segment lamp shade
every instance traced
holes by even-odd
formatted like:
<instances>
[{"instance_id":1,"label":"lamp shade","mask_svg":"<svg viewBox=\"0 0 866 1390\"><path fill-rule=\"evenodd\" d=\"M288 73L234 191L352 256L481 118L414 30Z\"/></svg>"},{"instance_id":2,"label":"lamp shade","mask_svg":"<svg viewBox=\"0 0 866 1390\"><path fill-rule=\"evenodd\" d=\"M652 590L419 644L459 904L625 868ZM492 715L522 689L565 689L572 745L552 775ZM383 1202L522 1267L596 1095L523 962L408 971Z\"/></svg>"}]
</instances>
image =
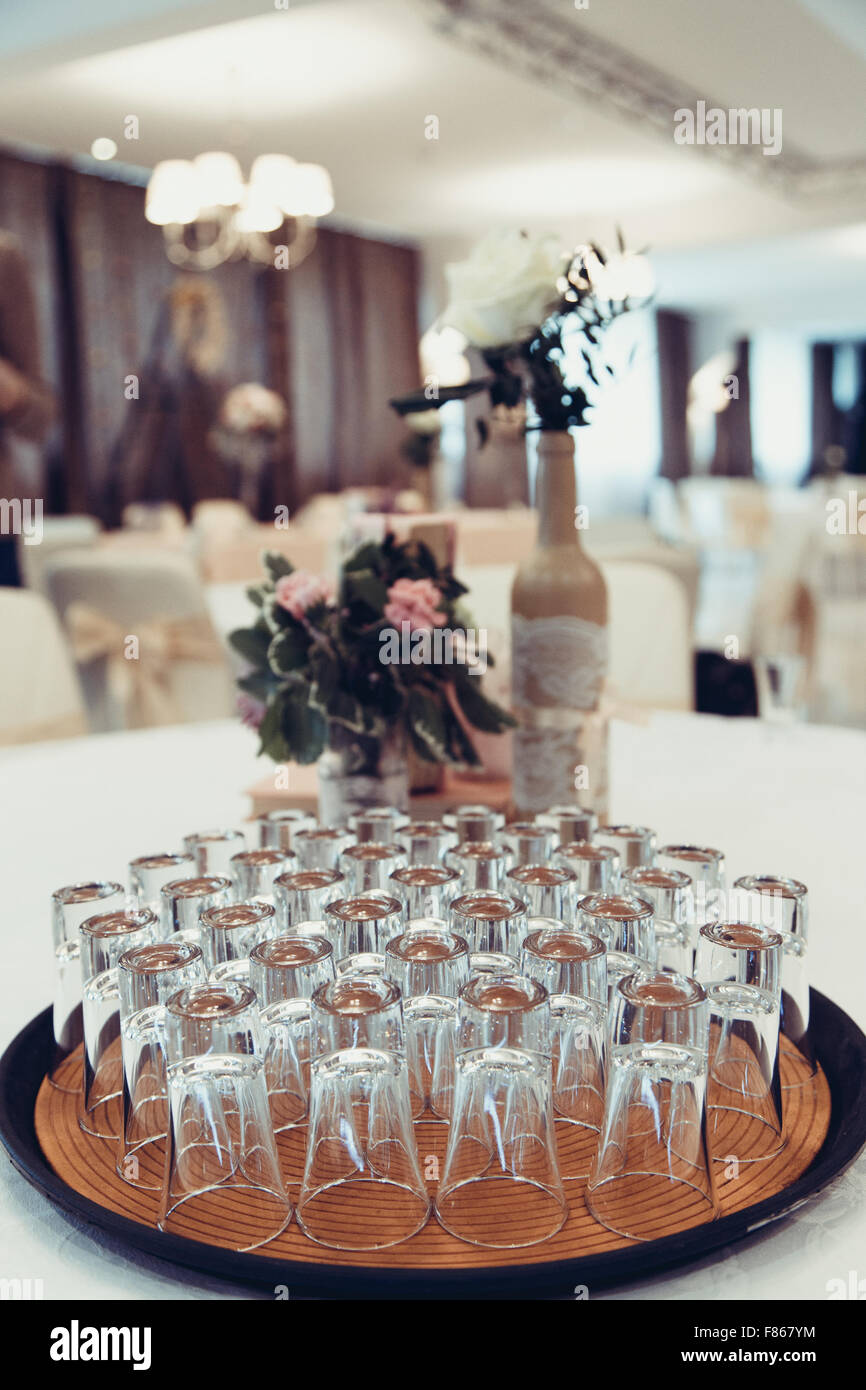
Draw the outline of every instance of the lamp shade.
<instances>
[{"instance_id":1,"label":"lamp shade","mask_svg":"<svg viewBox=\"0 0 866 1390\"><path fill-rule=\"evenodd\" d=\"M146 196L145 215L148 221L156 225L181 224L192 223L195 219L201 207L197 172L192 162L184 160L167 160L156 164L149 182Z\"/></svg>"},{"instance_id":2,"label":"lamp shade","mask_svg":"<svg viewBox=\"0 0 866 1390\"><path fill-rule=\"evenodd\" d=\"M241 169L237 160L231 153L214 151L198 155L193 162L198 181L200 203L202 207L233 206L241 201L244 187Z\"/></svg>"}]
</instances>

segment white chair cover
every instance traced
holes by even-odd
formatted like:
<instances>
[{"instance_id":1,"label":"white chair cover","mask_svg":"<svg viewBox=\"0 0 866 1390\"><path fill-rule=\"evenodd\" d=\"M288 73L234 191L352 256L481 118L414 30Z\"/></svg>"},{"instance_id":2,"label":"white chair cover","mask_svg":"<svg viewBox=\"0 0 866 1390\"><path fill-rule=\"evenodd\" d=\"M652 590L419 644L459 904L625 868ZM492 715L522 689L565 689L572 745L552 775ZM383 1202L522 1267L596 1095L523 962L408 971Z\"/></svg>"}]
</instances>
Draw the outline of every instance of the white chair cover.
<instances>
[{"instance_id":1,"label":"white chair cover","mask_svg":"<svg viewBox=\"0 0 866 1390\"><path fill-rule=\"evenodd\" d=\"M74 736L87 731L81 691L61 629L51 605L41 595L18 589L0 587L0 641L3 653L3 677L0 683L0 746Z\"/></svg>"}]
</instances>

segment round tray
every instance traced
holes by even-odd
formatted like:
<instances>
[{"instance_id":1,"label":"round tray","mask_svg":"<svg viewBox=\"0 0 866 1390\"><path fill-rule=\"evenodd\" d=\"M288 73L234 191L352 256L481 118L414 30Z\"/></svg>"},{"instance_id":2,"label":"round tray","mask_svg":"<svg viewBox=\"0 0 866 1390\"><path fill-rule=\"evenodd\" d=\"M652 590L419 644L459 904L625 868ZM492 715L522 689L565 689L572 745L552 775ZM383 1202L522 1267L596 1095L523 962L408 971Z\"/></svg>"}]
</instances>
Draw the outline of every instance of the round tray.
<instances>
[{"instance_id":1,"label":"round tray","mask_svg":"<svg viewBox=\"0 0 866 1390\"><path fill-rule=\"evenodd\" d=\"M453 1239L432 1220L413 1240L377 1253L331 1251L307 1241L293 1220L287 1231L261 1251L240 1253L220 1243L219 1231L204 1240L164 1234L155 1227L156 1196L130 1187L114 1174L114 1144L85 1136L77 1126L75 1097L49 1086L43 1079L52 1046L50 1008L23 1029L0 1060L0 1138L20 1172L55 1202L149 1254L237 1281L307 1293L363 1297L531 1296L572 1293L578 1285L592 1289L649 1274L700 1257L790 1213L850 1164L866 1142L866 1037L846 1014L822 995L812 990L812 1029L821 1069L812 1083L786 1091L792 1124L788 1145L778 1159L742 1166L738 1175L719 1181L721 1215L713 1222L678 1230L664 1211L659 1212L658 1238L640 1243L619 1238L596 1223L585 1207L582 1180L566 1183L571 1215L561 1233L543 1244L515 1251L483 1250ZM445 1125L420 1125L419 1150L442 1156Z\"/></svg>"}]
</instances>

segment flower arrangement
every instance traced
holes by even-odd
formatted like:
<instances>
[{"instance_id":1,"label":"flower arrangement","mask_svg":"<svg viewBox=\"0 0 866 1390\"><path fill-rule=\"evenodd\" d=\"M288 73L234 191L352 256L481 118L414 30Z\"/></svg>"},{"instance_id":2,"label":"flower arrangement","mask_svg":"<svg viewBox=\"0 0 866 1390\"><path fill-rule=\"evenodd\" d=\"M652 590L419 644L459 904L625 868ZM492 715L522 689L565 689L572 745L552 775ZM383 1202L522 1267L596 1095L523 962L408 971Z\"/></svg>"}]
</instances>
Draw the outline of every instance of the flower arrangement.
<instances>
[{"instance_id":1,"label":"flower arrangement","mask_svg":"<svg viewBox=\"0 0 866 1390\"><path fill-rule=\"evenodd\" d=\"M435 408L486 388L497 416L520 409L527 401L533 408L525 428L557 432L589 423L586 413L593 403L590 394L613 369L601 360L600 347L605 332L615 320L649 298L652 291L650 268L642 255L627 252L620 235L618 252L611 256L594 243L563 254L557 238L510 231L488 233L464 261L446 266L450 302L441 316L443 324L462 333L469 345L477 349L491 373L454 388L442 387L431 398L423 391L390 402L400 415L424 408ZM576 332L581 338L582 381L567 380L563 334Z\"/></svg>"},{"instance_id":2,"label":"flower arrangement","mask_svg":"<svg viewBox=\"0 0 866 1390\"><path fill-rule=\"evenodd\" d=\"M397 726L405 728L412 747L424 761L477 767L480 760L462 722L488 733L499 733L515 725L512 716L484 696L471 657L474 632L460 601L466 590L447 567L439 567L429 549L419 541L398 542L390 532L381 542L365 542L344 563L337 592L321 577L293 568L284 556L272 552L264 555L265 581L247 590L259 613L253 625L233 632L230 641L251 668L239 680L242 719L259 729L260 750L279 762L313 763L333 742L383 743ZM444 647L431 639L447 632L454 640Z\"/></svg>"},{"instance_id":3,"label":"flower arrangement","mask_svg":"<svg viewBox=\"0 0 866 1390\"><path fill-rule=\"evenodd\" d=\"M275 392L257 383L245 383L229 389L222 401L219 414L218 425L231 433L240 435L259 434L274 436L281 430L286 418L286 406L281 397Z\"/></svg>"}]
</instances>

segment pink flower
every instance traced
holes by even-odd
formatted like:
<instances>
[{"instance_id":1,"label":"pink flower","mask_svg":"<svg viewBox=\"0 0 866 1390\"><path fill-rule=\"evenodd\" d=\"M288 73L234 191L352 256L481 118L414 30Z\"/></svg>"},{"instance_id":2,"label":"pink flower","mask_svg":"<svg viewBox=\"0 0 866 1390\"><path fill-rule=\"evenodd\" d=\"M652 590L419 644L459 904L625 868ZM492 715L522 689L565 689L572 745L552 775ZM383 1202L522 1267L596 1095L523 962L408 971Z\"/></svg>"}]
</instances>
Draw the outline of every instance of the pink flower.
<instances>
[{"instance_id":1,"label":"pink flower","mask_svg":"<svg viewBox=\"0 0 866 1390\"><path fill-rule=\"evenodd\" d=\"M398 628L404 622L408 622L411 630L423 630L441 626L446 622L446 613L436 610L441 598L441 593L434 583L427 579L412 580L404 578L396 581L387 591L388 602L384 609L384 616L393 627Z\"/></svg>"},{"instance_id":2,"label":"pink flower","mask_svg":"<svg viewBox=\"0 0 866 1390\"><path fill-rule=\"evenodd\" d=\"M240 692L237 698L237 708L242 724L257 731L260 726L266 711L266 705L245 692Z\"/></svg>"},{"instance_id":3,"label":"pink flower","mask_svg":"<svg viewBox=\"0 0 866 1390\"><path fill-rule=\"evenodd\" d=\"M326 579L304 570L298 570L279 579L275 587L275 600L299 622L303 619L308 609L319 603L328 602L332 595L331 587Z\"/></svg>"}]
</instances>

